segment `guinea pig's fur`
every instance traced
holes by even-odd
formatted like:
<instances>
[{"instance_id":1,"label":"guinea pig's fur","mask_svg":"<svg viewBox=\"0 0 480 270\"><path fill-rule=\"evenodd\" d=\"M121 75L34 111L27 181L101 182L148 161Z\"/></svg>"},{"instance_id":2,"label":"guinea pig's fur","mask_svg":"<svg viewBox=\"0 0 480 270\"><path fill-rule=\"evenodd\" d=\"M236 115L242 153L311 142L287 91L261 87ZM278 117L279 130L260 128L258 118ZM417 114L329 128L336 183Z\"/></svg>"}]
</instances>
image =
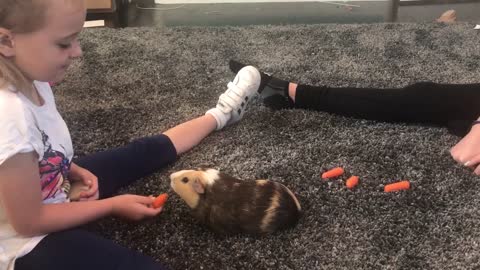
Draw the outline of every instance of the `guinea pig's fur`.
<instances>
[{"instance_id":1,"label":"guinea pig's fur","mask_svg":"<svg viewBox=\"0 0 480 270\"><path fill-rule=\"evenodd\" d=\"M202 223L208 226L216 232L229 234L234 233L265 234L295 226L301 215L301 206L294 194L285 186L277 182L265 180L243 181L222 173L214 169L200 169L196 170L181 170L170 175L172 189L183 199L192 210L194 216Z\"/></svg>"}]
</instances>

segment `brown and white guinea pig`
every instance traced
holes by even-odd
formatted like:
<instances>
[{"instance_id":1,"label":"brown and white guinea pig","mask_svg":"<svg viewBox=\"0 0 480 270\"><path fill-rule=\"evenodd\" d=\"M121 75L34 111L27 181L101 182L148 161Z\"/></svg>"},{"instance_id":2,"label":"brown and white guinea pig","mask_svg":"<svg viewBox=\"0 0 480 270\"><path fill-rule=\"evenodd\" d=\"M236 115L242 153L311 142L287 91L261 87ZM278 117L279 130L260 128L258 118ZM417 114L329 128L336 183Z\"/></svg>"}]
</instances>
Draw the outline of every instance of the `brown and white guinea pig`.
<instances>
[{"instance_id":1,"label":"brown and white guinea pig","mask_svg":"<svg viewBox=\"0 0 480 270\"><path fill-rule=\"evenodd\" d=\"M193 211L193 216L216 232L224 234L240 233L257 234L265 234L295 226L301 215L301 206L293 192L283 185L277 182L265 180L243 181L210 168L211 169L183 170L170 175L172 189L182 198Z\"/></svg>"}]
</instances>

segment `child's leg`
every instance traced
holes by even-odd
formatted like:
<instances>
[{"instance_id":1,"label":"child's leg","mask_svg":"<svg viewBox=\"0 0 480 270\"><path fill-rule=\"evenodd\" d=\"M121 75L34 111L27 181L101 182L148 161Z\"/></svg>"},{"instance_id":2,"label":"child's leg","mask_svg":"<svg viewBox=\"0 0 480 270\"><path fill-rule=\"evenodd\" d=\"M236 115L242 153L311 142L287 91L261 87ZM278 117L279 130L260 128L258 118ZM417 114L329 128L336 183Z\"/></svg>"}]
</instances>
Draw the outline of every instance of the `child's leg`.
<instances>
[{"instance_id":1,"label":"child's leg","mask_svg":"<svg viewBox=\"0 0 480 270\"><path fill-rule=\"evenodd\" d=\"M200 141L206 137L217 128L217 123L214 117L210 113L187 122L181 124L171 129L168 130L163 134L170 138L175 148L178 155L179 155L189 150L200 143Z\"/></svg>"},{"instance_id":2,"label":"child's leg","mask_svg":"<svg viewBox=\"0 0 480 270\"><path fill-rule=\"evenodd\" d=\"M229 83L227 91L221 95L216 107L208 111L205 115L178 125L160 135L138 139L125 146L83 157L76 161L78 165L90 171L99 178L99 198L105 198L111 196L119 189L142 177L146 176L160 169L175 160L177 156L191 149L212 132L239 121L243 117L247 104L257 92L260 81L260 74L254 67L248 67L239 71L233 82Z\"/></svg>"},{"instance_id":3,"label":"child's leg","mask_svg":"<svg viewBox=\"0 0 480 270\"><path fill-rule=\"evenodd\" d=\"M317 110L355 117L368 119L388 121L419 122L446 125L453 120L467 120L472 121L480 117L480 84L467 84L463 85L453 84L440 84L429 82L422 82L413 84L403 88L393 89L357 88L334 88L323 86L318 87L303 85L297 85L295 96L295 107L300 108Z\"/></svg>"},{"instance_id":4,"label":"child's leg","mask_svg":"<svg viewBox=\"0 0 480 270\"><path fill-rule=\"evenodd\" d=\"M342 115L374 120L390 121L416 122L443 125L449 127L451 131L457 134L465 134L468 130L469 124L480 116L480 84L440 84L429 82L416 83L403 88L392 89L358 88L349 87L341 88L336 88L324 86L317 86L299 85L282 80L261 72L262 79L259 90L265 105L273 109L296 108L310 109L329 112ZM233 70L241 68L243 64L232 60L229 67Z\"/></svg>"},{"instance_id":5,"label":"child's leg","mask_svg":"<svg viewBox=\"0 0 480 270\"><path fill-rule=\"evenodd\" d=\"M138 179L154 172L176 160L177 155L176 150L171 140L165 134L155 136L142 138L133 141L125 146L108 150L83 157L75 161L80 166L90 171L98 177L99 191L100 198L110 197L122 187L126 186Z\"/></svg>"},{"instance_id":6,"label":"child's leg","mask_svg":"<svg viewBox=\"0 0 480 270\"><path fill-rule=\"evenodd\" d=\"M89 232L79 229L73 229L50 234L43 239L30 253L16 260L15 265L15 270L33 270L37 269L42 270L46 269L53 270L57 269L82 270L86 269L97 270L116 270L129 269L156 270L167 269L163 266L156 262L152 258L121 246L111 241Z\"/></svg>"}]
</instances>

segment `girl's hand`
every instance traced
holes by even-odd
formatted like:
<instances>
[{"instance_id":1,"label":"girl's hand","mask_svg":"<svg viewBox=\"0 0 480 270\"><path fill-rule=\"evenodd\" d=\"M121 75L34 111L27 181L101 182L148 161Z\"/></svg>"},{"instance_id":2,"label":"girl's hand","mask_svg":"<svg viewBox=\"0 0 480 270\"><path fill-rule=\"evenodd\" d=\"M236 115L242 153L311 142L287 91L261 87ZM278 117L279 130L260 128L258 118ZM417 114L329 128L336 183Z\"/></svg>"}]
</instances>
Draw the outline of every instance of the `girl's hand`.
<instances>
[{"instance_id":1,"label":"girl's hand","mask_svg":"<svg viewBox=\"0 0 480 270\"><path fill-rule=\"evenodd\" d=\"M98 178L94 174L87 170L77 165L72 162L69 175L69 179L74 182L81 181L86 188L86 189L80 193L79 197L79 201L85 201L96 200L99 198L98 183ZM72 185L73 187L73 182Z\"/></svg>"},{"instance_id":2,"label":"girl's hand","mask_svg":"<svg viewBox=\"0 0 480 270\"><path fill-rule=\"evenodd\" d=\"M112 203L112 213L113 215L132 220L137 221L147 217L152 217L158 215L162 211L162 207L155 209L150 206L154 202L154 197L148 196L142 196L126 194L127 195L120 195L113 197L109 199Z\"/></svg>"},{"instance_id":3,"label":"girl's hand","mask_svg":"<svg viewBox=\"0 0 480 270\"><path fill-rule=\"evenodd\" d=\"M450 152L454 160L467 167L473 169L475 174L480 175L480 124L478 124L473 126L468 134L458 142L455 146L451 148Z\"/></svg>"}]
</instances>

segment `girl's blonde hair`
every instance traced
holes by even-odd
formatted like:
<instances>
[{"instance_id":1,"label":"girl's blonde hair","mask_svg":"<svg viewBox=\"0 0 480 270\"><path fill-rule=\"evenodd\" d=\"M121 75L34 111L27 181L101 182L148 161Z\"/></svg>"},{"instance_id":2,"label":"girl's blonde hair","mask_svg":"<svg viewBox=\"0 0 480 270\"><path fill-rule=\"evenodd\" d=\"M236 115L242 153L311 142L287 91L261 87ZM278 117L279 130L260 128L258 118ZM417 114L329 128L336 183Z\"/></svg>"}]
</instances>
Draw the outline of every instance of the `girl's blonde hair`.
<instances>
[{"instance_id":1,"label":"girl's blonde hair","mask_svg":"<svg viewBox=\"0 0 480 270\"><path fill-rule=\"evenodd\" d=\"M0 28L4 28L14 33L31 33L43 27L45 21L46 5L45 0L0 0ZM10 85L14 86L18 90L25 88L31 87L26 77L15 65L11 60L0 54L0 88ZM1 39L0 42L4 42Z\"/></svg>"}]
</instances>

